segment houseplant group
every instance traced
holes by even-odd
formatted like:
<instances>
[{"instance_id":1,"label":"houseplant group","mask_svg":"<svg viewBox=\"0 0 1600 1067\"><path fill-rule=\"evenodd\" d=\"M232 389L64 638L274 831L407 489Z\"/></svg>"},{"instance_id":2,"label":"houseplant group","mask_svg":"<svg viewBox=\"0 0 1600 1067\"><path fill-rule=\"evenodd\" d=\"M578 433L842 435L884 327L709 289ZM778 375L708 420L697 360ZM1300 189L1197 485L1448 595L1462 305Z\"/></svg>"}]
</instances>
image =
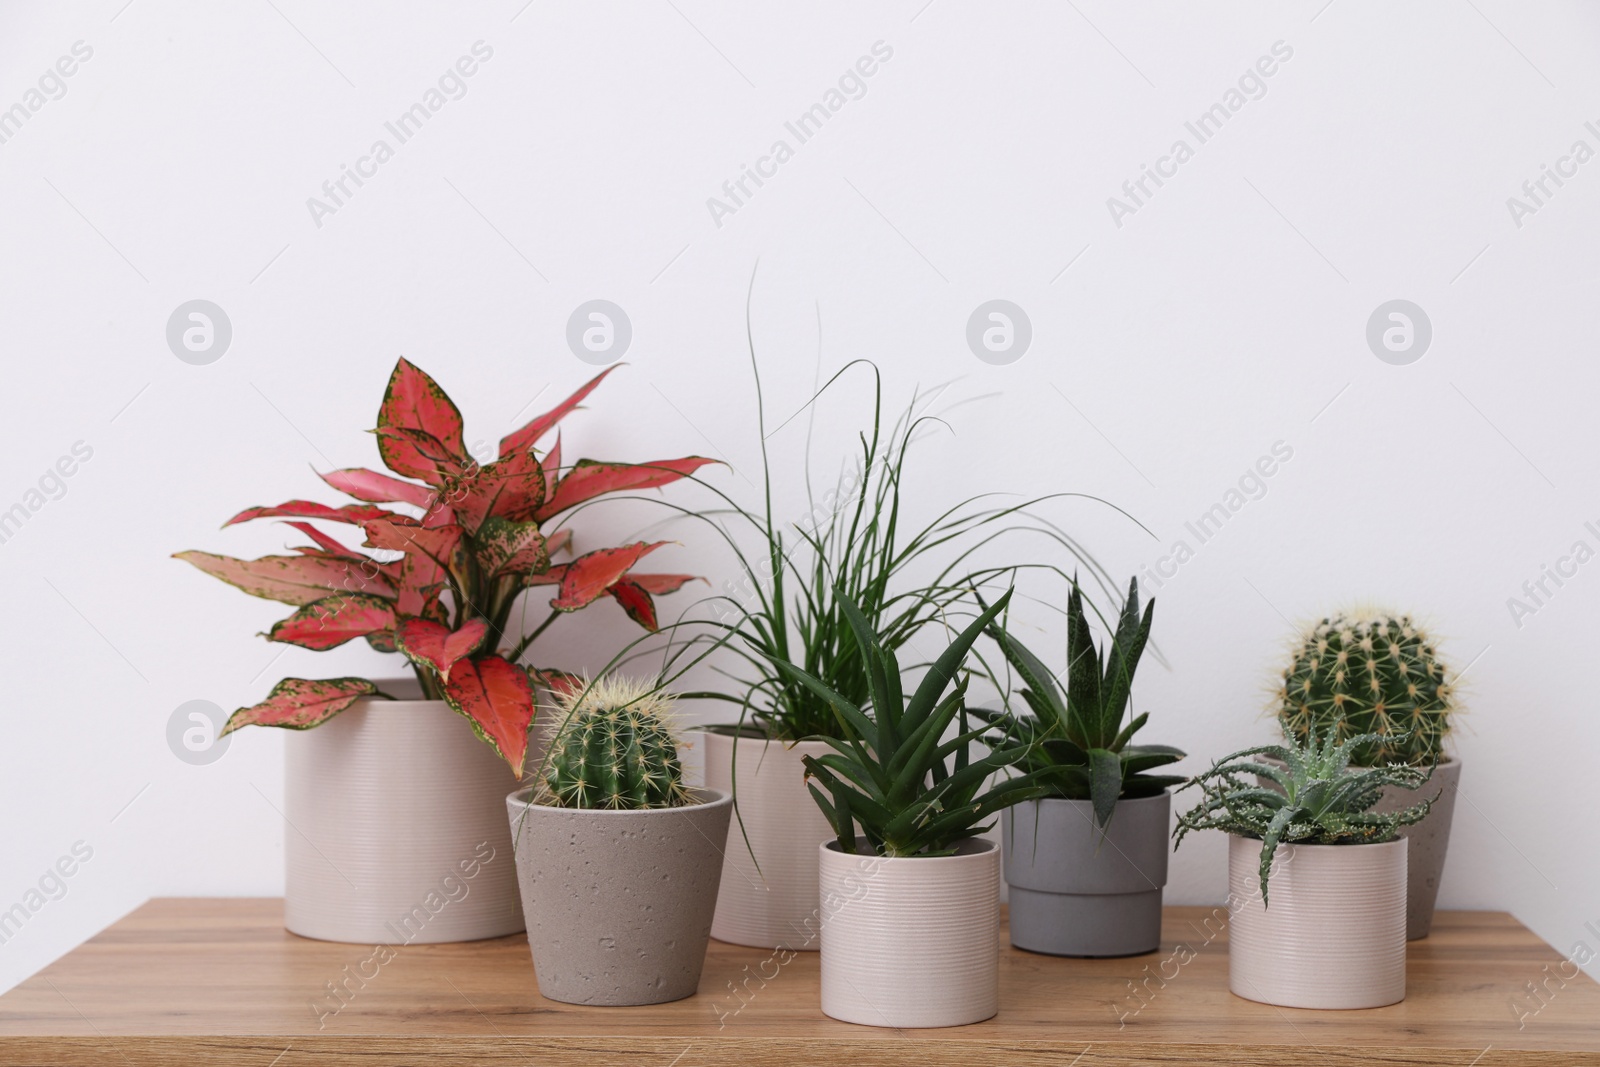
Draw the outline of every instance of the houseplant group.
<instances>
[{"instance_id":1,"label":"houseplant group","mask_svg":"<svg viewBox=\"0 0 1600 1067\"><path fill-rule=\"evenodd\" d=\"M1172 746L1132 744L1149 713L1127 719L1133 678L1149 636L1155 604L1152 599L1141 617L1136 579L1130 588L1106 652L1096 647L1077 582L1073 583L1067 606L1067 684L1064 691L1049 668L995 620L988 632L1023 685L1021 693L1032 715L988 714L1010 746L1024 753L1021 765L1050 786L1047 795L1006 809L1003 819L1004 872L1009 889L1011 944L1031 951L1070 956L1126 956L1154 951L1160 943L1162 888L1166 883L1171 786L1185 779L1151 772L1182 759L1186 753Z\"/></svg>"},{"instance_id":2,"label":"houseplant group","mask_svg":"<svg viewBox=\"0 0 1600 1067\"><path fill-rule=\"evenodd\" d=\"M1201 788L1202 801L1178 819L1177 844L1192 830L1217 829L1229 833L1230 989L1239 997L1287 1007L1322 1008L1378 1007L1398 1002L1405 996L1407 845L1397 834L1427 816L1431 802L1426 799L1394 812L1373 811L1385 788L1415 790L1428 780L1428 773L1402 764L1353 768L1350 757L1361 746L1382 740L1374 733L1340 739L1312 731L1306 740L1242 750L1224 757L1190 783Z\"/></svg>"},{"instance_id":3,"label":"houseplant group","mask_svg":"<svg viewBox=\"0 0 1600 1067\"><path fill-rule=\"evenodd\" d=\"M1444 753L1457 705L1448 667L1428 633L1408 616L1378 613L1332 615L1306 628L1299 637L1274 702L1284 737L1299 740L1330 731L1337 740L1368 733L1374 738L1353 751L1354 763L1369 767L1395 762L1431 769L1441 792L1426 818L1404 829L1408 850L1407 937L1413 940L1428 936L1447 851L1462 763ZM1409 805L1406 793L1391 788L1376 802L1375 811L1394 811Z\"/></svg>"},{"instance_id":4,"label":"houseplant group","mask_svg":"<svg viewBox=\"0 0 1600 1067\"><path fill-rule=\"evenodd\" d=\"M564 688L572 676L547 665L528 669L521 662L535 638L559 618L609 596L645 629L657 628L653 596L675 591L692 579L686 575L638 573L631 568L661 544L641 542L571 555L572 530L564 521L579 507L607 493L666 485L711 462L697 456L649 463L563 462L559 436L542 454L535 447L615 369L604 371L557 406L502 439L497 460L481 465L466 451L461 413L432 377L402 358L389 379L374 429L381 459L392 474L363 469L337 470L320 477L357 502L335 507L303 500L244 510L224 525L280 517L312 541L291 555L242 560L193 550L176 557L253 595L293 605L296 610L271 628L267 639L322 652L360 637L380 651L403 653L414 671L415 684L380 684L362 678L284 679L262 703L236 711L223 733L254 724L300 731L286 753L286 926L297 934L334 940L447 941L499 936L522 928L502 808L503 796L523 770L538 684ZM509 648L508 628L525 592L552 586L549 615ZM363 553L313 523L354 525L365 537ZM439 894L443 878L459 879L470 863L475 872L464 893Z\"/></svg>"},{"instance_id":5,"label":"houseplant group","mask_svg":"<svg viewBox=\"0 0 1600 1067\"><path fill-rule=\"evenodd\" d=\"M552 1000L598 1005L651 1004L696 993L710 936L767 949L821 948L821 1010L836 1019L885 1027L949 1026L980 1022L999 1011L999 890L1003 855L1014 947L1058 956L1122 956L1158 947L1174 765L1181 749L1134 742L1149 713L1133 714L1132 685L1154 621L1134 582L1096 640L1095 608L1073 578L1066 601L1066 663L1055 673L1012 632L1010 588L990 606L979 591L1000 578L1014 587L1039 570L1066 577L1053 560L978 567L974 557L1038 500L991 509L969 497L918 527L902 517L905 460L922 420L913 411L882 433L876 380L872 431L860 436L859 469L801 524L775 522L769 469L760 511L721 493L718 515L663 501L717 528L738 559L745 596L722 599L711 648L740 656L730 691L683 693L735 702L740 721L704 732L708 788L686 786L667 671L640 682L609 668L592 681L532 653L554 620L608 598L648 634L662 630L654 597L679 591L691 577L634 570L662 541L575 550L573 517L600 497L689 479L709 461L695 456L642 464L563 461L560 439L542 443L610 371L502 441L497 459L481 465L466 452L460 412L428 374L402 359L393 371L374 430L387 472L350 468L321 476L355 501L334 507L302 500L242 512L229 522L279 517L310 540L291 554L244 560L194 551L178 557L248 592L294 608L266 637L320 652L359 639L410 664L408 681L288 678L226 724L286 727L287 927L308 937L387 943L497 937L526 927L540 993ZM1441 861L1458 766L1441 751L1455 708L1446 670L1427 634L1403 616L1328 616L1299 642L1276 703L1286 743L1236 751L1187 784L1203 794L1174 834L1217 828L1230 834L1230 986L1240 997L1299 1007L1378 1006L1404 997L1406 937L1428 929ZM1110 586L1069 536L1045 524L1034 529ZM729 514L758 538L752 555L719 522ZM994 683L1002 709L975 707L974 689ZM358 528L363 541L351 546L318 523ZM544 585L553 597L530 625L526 609ZM936 641L945 647L929 663L908 660ZM1415 790L1432 778L1443 790L1420 800ZM982 835L1000 821L1003 848Z\"/></svg>"}]
</instances>

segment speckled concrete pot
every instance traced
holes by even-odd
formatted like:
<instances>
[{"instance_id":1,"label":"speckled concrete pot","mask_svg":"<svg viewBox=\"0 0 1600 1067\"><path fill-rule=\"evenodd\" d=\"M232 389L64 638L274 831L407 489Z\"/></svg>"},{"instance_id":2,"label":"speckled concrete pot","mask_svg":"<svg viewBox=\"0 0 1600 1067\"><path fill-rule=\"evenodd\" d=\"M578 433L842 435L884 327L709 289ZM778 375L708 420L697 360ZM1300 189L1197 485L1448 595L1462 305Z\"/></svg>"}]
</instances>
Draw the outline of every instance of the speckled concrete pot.
<instances>
[{"instance_id":1,"label":"speckled concrete pot","mask_svg":"<svg viewBox=\"0 0 1600 1067\"><path fill-rule=\"evenodd\" d=\"M818 949L818 846L834 834L806 786L803 758L833 751L824 741L802 741L789 746L757 737L739 737L707 730L701 734L707 787L735 794L738 818L732 825L712 929L713 938L735 944L802 951Z\"/></svg>"},{"instance_id":2,"label":"speckled concrete pot","mask_svg":"<svg viewBox=\"0 0 1600 1067\"><path fill-rule=\"evenodd\" d=\"M390 945L463 941L506 936L524 929L509 835L502 811L504 794L517 781L505 763L444 701L363 699L316 729L285 732L285 926L292 933L321 940ZM415 684L380 682L384 691L405 695Z\"/></svg>"},{"instance_id":3,"label":"speckled concrete pot","mask_svg":"<svg viewBox=\"0 0 1600 1067\"><path fill-rule=\"evenodd\" d=\"M1407 844L1402 838L1379 844L1321 845L1280 845L1274 859L1265 906L1261 895L1259 869L1262 841L1231 835L1229 857L1230 897L1229 958L1230 991L1245 999L1287 1007L1329 1009L1375 1008L1396 1003L1405 997Z\"/></svg>"},{"instance_id":4,"label":"speckled concrete pot","mask_svg":"<svg viewBox=\"0 0 1600 1067\"><path fill-rule=\"evenodd\" d=\"M534 787L527 787L506 798L529 941L540 994L548 999L577 1004L604 1006L655 1004L680 999L696 993L706 952L732 809L732 796L713 790L695 790L699 803L677 808L624 811L558 808L530 803Z\"/></svg>"},{"instance_id":5,"label":"speckled concrete pot","mask_svg":"<svg viewBox=\"0 0 1600 1067\"><path fill-rule=\"evenodd\" d=\"M1013 947L1035 952L1078 957L1118 957L1154 952L1160 945L1163 888L1168 874L1170 792L1164 791L1155 797L1120 799L1105 834L1095 825L1091 801L1049 798L1025 802L1003 812L1004 875L1010 890L1010 937Z\"/></svg>"}]
</instances>

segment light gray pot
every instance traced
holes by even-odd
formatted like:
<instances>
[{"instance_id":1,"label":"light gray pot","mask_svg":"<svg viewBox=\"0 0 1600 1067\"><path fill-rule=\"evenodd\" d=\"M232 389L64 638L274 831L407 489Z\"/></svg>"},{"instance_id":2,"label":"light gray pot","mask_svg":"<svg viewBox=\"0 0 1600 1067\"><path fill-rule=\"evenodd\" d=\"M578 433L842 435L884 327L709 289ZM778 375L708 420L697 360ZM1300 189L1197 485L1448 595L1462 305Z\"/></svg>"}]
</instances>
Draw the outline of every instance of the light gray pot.
<instances>
[{"instance_id":1,"label":"light gray pot","mask_svg":"<svg viewBox=\"0 0 1600 1067\"><path fill-rule=\"evenodd\" d=\"M678 808L625 811L559 808L530 803L533 786L512 793L507 799L519 883L539 992L548 999L577 1004L608 1006L653 1004L681 999L697 992L715 906L732 807L730 794L709 790L694 790L698 803Z\"/></svg>"},{"instance_id":2,"label":"light gray pot","mask_svg":"<svg viewBox=\"0 0 1600 1067\"><path fill-rule=\"evenodd\" d=\"M1452 758L1441 762L1435 770L1431 781L1414 791L1393 787L1386 788L1381 799L1372 810L1379 812L1391 812L1415 805L1424 799L1438 795L1428 815L1421 821L1401 831L1408 844L1407 940L1417 940L1429 936L1447 852L1461 770L1461 761ZM1259 784L1276 790L1277 786L1269 780L1261 779ZM1261 757L1264 761L1283 765L1272 757Z\"/></svg>"},{"instance_id":3,"label":"light gray pot","mask_svg":"<svg viewBox=\"0 0 1600 1067\"><path fill-rule=\"evenodd\" d=\"M1044 798L1007 808L1003 816L1004 874L1009 887L1010 937L1013 947L1055 955L1089 957L1129 956L1155 951L1160 945L1162 894L1168 871L1170 793L1166 791L1156 797L1119 800L1103 842L1089 801Z\"/></svg>"}]
</instances>

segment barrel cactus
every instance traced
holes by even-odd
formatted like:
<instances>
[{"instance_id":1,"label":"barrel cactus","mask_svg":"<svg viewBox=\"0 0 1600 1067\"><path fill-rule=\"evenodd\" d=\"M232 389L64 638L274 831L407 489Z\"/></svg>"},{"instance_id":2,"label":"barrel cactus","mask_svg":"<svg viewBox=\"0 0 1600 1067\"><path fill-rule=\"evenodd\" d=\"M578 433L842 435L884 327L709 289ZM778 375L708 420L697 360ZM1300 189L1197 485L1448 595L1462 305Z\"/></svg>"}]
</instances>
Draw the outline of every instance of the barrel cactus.
<instances>
[{"instance_id":1,"label":"barrel cactus","mask_svg":"<svg viewBox=\"0 0 1600 1067\"><path fill-rule=\"evenodd\" d=\"M593 682L575 685L559 693L557 710L563 713L545 759L542 802L567 808L632 810L674 807L692 803L692 796L685 786L672 721L673 699L654 684L608 674Z\"/></svg>"},{"instance_id":2,"label":"barrel cactus","mask_svg":"<svg viewBox=\"0 0 1600 1067\"><path fill-rule=\"evenodd\" d=\"M1310 736L1332 729L1337 742L1360 735L1377 735L1353 752L1355 764L1369 766L1397 762L1422 766L1444 758L1442 751L1456 706L1448 669L1428 634L1408 616L1377 613L1332 615L1307 628L1297 641L1277 696L1279 721L1287 738L1304 744Z\"/></svg>"}]
</instances>

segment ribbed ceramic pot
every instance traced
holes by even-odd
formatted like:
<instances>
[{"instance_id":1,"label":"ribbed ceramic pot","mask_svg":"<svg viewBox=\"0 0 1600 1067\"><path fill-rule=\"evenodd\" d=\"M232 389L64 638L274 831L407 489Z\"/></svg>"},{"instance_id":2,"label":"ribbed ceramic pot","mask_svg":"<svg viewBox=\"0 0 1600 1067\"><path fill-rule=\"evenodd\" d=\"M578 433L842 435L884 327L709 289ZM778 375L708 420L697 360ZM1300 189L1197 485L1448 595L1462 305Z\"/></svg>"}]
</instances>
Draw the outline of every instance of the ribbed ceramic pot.
<instances>
[{"instance_id":1,"label":"ribbed ceramic pot","mask_svg":"<svg viewBox=\"0 0 1600 1067\"><path fill-rule=\"evenodd\" d=\"M1119 800L1103 838L1089 801L1051 798L1026 802L1004 810L1002 828L1005 879L1009 887L1009 930L1013 947L1062 956L1111 957L1153 953L1160 945L1163 889L1167 879L1169 844L1170 794L1164 790L1159 796Z\"/></svg>"},{"instance_id":2,"label":"ribbed ceramic pot","mask_svg":"<svg viewBox=\"0 0 1600 1067\"><path fill-rule=\"evenodd\" d=\"M1459 759L1449 759L1438 764L1430 781L1416 790L1387 787L1372 811L1383 813L1398 811L1438 794L1427 816L1419 822L1401 830L1401 836L1408 841L1407 939L1415 940L1427 937L1430 933L1448 848L1462 764ZM1277 789L1269 780L1261 779L1261 785ZM1281 761L1263 756L1264 761L1281 765Z\"/></svg>"},{"instance_id":3,"label":"ribbed ceramic pot","mask_svg":"<svg viewBox=\"0 0 1600 1067\"><path fill-rule=\"evenodd\" d=\"M1406 990L1406 921L1407 843L1401 839L1379 844L1325 845L1280 845L1269 882L1268 903L1264 907L1259 884L1260 840L1232 835L1229 856L1230 888L1229 967L1231 992L1245 999L1287 1007L1330 1009L1373 1008L1401 1002Z\"/></svg>"},{"instance_id":4,"label":"ribbed ceramic pot","mask_svg":"<svg viewBox=\"0 0 1600 1067\"><path fill-rule=\"evenodd\" d=\"M737 814L730 831L711 936L724 942L771 949L816 950L819 946L817 847L834 834L806 787L803 757L823 755L831 750L824 742L804 741L789 745L761 738L708 731L701 734L707 787L734 794Z\"/></svg>"},{"instance_id":5,"label":"ribbed ceramic pot","mask_svg":"<svg viewBox=\"0 0 1600 1067\"><path fill-rule=\"evenodd\" d=\"M532 804L533 786L505 797L525 913L529 916L528 938L540 994L547 999L576 1004L607 1006L654 1004L686 998L697 991L705 957L732 808L732 797L714 790L695 790L698 803L682 807L639 810L571 809Z\"/></svg>"},{"instance_id":6,"label":"ribbed ceramic pot","mask_svg":"<svg viewBox=\"0 0 1600 1067\"><path fill-rule=\"evenodd\" d=\"M477 940L514 934L524 928L510 839L503 808L505 792L516 780L506 765L444 701L362 699L318 728L287 732L285 759L285 926L292 933L315 939L389 945ZM385 692L405 691L406 686L380 683Z\"/></svg>"},{"instance_id":7,"label":"ribbed ceramic pot","mask_svg":"<svg viewBox=\"0 0 1600 1067\"><path fill-rule=\"evenodd\" d=\"M979 1023L998 1011L999 902L1000 852L993 840L975 839L964 842L953 856L886 858L871 854L863 840L860 855L842 853L834 840L820 846L821 1000L823 1013L841 1021L882 1027L927 1028Z\"/></svg>"}]
</instances>

